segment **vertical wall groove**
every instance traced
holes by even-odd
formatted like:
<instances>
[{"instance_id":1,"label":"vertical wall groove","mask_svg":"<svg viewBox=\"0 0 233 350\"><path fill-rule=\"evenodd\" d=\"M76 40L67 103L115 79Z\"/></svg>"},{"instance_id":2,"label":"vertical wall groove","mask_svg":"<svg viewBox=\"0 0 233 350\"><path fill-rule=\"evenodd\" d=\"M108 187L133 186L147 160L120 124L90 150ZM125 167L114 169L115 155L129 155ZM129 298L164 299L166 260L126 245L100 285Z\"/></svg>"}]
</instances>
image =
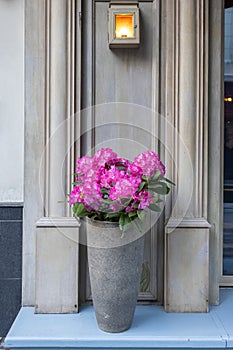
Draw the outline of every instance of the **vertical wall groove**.
<instances>
[{"instance_id":1,"label":"vertical wall groove","mask_svg":"<svg viewBox=\"0 0 233 350\"><path fill-rule=\"evenodd\" d=\"M44 161L45 161L43 182L45 178L49 180L49 164L50 160L49 155L50 154L49 149L50 122L50 103L49 105L50 97L50 39L51 41L50 34L51 12L51 1L49 0L46 2L45 23L45 61L45 76L46 74L45 83L45 139L44 143L45 147L44 152ZM48 210L49 202L49 182L44 188L44 215L45 217Z\"/></svg>"},{"instance_id":2,"label":"vertical wall groove","mask_svg":"<svg viewBox=\"0 0 233 350\"><path fill-rule=\"evenodd\" d=\"M67 74L68 78L67 99L67 125L68 123L67 132L67 154L66 177L67 181L66 188L66 193L69 193L71 191L73 175L74 171L74 162L75 156L74 152L75 136L75 78L75 35L76 31L75 16L76 7L75 6L75 0L71 0L69 3L68 18L67 32L70 36L68 34L68 57ZM66 214L67 216L71 215L71 211L68 205L66 207Z\"/></svg>"}]
</instances>

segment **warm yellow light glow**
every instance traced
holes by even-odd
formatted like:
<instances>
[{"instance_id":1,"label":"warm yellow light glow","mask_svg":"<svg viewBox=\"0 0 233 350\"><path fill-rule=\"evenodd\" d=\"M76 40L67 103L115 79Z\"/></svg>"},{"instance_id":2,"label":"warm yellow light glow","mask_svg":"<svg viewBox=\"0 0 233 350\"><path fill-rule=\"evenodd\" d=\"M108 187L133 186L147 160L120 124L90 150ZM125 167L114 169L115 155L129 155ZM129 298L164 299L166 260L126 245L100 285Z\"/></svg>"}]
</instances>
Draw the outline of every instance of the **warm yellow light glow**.
<instances>
[{"instance_id":1,"label":"warm yellow light glow","mask_svg":"<svg viewBox=\"0 0 233 350\"><path fill-rule=\"evenodd\" d=\"M116 38L122 38L120 39L129 38L134 38L134 27L133 14L116 14L115 17L115 32Z\"/></svg>"},{"instance_id":2,"label":"warm yellow light glow","mask_svg":"<svg viewBox=\"0 0 233 350\"><path fill-rule=\"evenodd\" d=\"M223 99L225 100L223 101L228 102L233 102L233 98L231 97L227 97Z\"/></svg>"}]
</instances>

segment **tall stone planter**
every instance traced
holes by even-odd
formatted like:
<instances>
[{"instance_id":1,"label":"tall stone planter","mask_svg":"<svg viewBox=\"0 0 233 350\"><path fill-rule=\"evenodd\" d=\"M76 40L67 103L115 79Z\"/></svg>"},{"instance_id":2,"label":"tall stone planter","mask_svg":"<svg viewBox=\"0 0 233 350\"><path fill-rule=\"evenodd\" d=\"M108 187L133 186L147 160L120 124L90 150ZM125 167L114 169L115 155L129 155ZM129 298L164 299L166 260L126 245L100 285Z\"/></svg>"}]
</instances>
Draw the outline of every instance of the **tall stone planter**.
<instances>
[{"instance_id":1,"label":"tall stone planter","mask_svg":"<svg viewBox=\"0 0 233 350\"><path fill-rule=\"evenodd\" d=\"M133 318L138 295L144 247L144 236L138 232L134 226L122 235L122 231L120 231L118 223L103 222L99 221L93 222L87 218L86 224L87 230L88 258L92 295L95 313L99 327L104 331L113 333L125 331L130 328Z\"/></svg>"}]
</instances>

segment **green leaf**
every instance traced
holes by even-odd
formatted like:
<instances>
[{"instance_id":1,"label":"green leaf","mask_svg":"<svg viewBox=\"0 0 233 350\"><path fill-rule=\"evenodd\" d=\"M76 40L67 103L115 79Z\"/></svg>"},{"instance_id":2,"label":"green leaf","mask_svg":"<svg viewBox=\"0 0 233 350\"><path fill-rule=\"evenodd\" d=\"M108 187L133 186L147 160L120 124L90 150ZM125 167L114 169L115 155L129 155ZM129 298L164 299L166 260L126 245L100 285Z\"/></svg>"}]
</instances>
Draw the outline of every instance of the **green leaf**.
<instances>
[{"instance_id":1,"label":"green leaf","mask_svg":"<svg viewBox=\"0 0 233 350\"><path fill-rule=\"evenodd\" d=\"M108 189L103 187L104 188L100 188L102 189L100 190L102 194L108 194L109 192L109 190Z\"/></svg>"},{"instance_id":2,"label":"green leaf","mask_svg":"<svg viewBox=\"0 0 233 350\"><path fill-rule=\"evenodd\" d=\"M82 182L76 182L76 181L72 183L74 186L80 185Z\"/></svg>"},{"instance_id":3,"label":"green leaf","mask_svg":"<svg viewBox=\"0 0 233 350\"><path fill-rule=\"evenodd\" d=\"M144 180L147 182L149 181L150 177L150 176L143 175L142 178Z\"/></svg>"},{"instance_id":4,"label":"green leaf","mask_svg":"<svg viewBox=\"0 0 233 350\"><path fill-rule=\"evenodd\" d=\"M112 200L103 198L102 197L101 202L102 202L106 204L113 204L114 202Z\"/></svg>"},{"instance_id":5,"label":"green leaf","mask_svg":"<svg viewBox=\"0 0 233 350\"><path fill-rule=\"evenodd\" d=\"M170 180L164 177L162 178L168 183L175 186L177 185Z\"/></svg>"},{"instance_id":6,"label":"green leaf","mask_svg":"<svg viewBox=\"0 0 233 350\"><path fill-rule=\"evenodd\" d=\"M135 211L131 212L129 212L128 215L130 218L135 217L137 216L137 212Z\"/></svg>"},{"instance_id":7,"label":"green leaf","mask_svg":"<svg viewBox=\"0 0 233 350\"><path fill-rule=\"evenodd\" d=\"M126 231L128 227L131 222L130 217L129 219L128 215L123 214L120 216L119 223L120 229L124 232Z\"/></svg>"},{"instance_id":8,"label":"green leaf","mask_svg":"<svg viewBox=\"0 0 233 350\"><path fill-rule=\"evenodd\" d=\"M140 222L137 218L136 220L132 220L132 222L136 227L138 231L138 232L142 232L142 226L141 228Z\"/></svg>"},{"instance_id":9,"label":"green leaf","mask_svg":"<svg viewBox=\"0 0 233 350\"><path fill-rule=\"evenodd\" d=\"M138 192L139 192L143 189L146 184L146 182L145 181L141 182L141 183L139 187Z\"/></svg>"},{"instance_id":10,"label":"green leaf","mask_svg":"<svg viewBox=\"0 0 233 350\"><path fill-rule=\"evenodd\" d=\"M167 195L169 193L170 189L170 188L165 185L166 186L162 186L162 188L156 188L154 191L159 194L163 195Z\"/></svg>"},{"instance_id":11,"label":"green leaf","mask_svg":"<svg viewBox=\"0 0 233 350\"><path fill-rule=\"evenodd\" d=\"M161 208L157 205L153 203L149 205L149 209L151 209L153 211L157 212L161 212Z\"/></svg>"},{"instance_id":12,"label":"green leaf","mask_svg":"<svg viewBox=\"0 0 233 350\"><path fill-rule=\"evenodd\" d=\"M124 205L126 207L129 205L132 200L133 199L129 198L120 197L122 205Z\"/></svg>"},{"instance_id":13,"label":"green leaf","mask_svg":"<svg viewBox=\"0 0 233 350\"><path fill-rule=\"evenodd\" d=\"M141 222L142 221L143 222L146 216L146 212L143 210L138 210L137 213L137 215Z\"/></svg>"},{"instance_id":14,"label":"green leaf","mask_svg":"<svg viewBox=\"0 0 233 350\"><path fill-rule=\"evenodd\" d=\"M163 195L165 195L169 193L170 189L165 182L160 181L158 182L157 183L157 184L152 183L149 187L149 189L155 192L156 193Z\"/></svg>"},{"instance_id":15,"label":"green leaf","mask_svg":"<svg viewBox=\"0 0 233 350\"><path fill-rule=\"evenodd\" d=\"M125 166L117 165L117 168L120 170L125 170L127 168Z\"/></svg>"},{"instance_id":16,"label":"green leaf","mask_svg":"<svg viewBox=\"0 0 233 350\"><path fill-rule=\"evenodd\" d=\"M156 197L155 197L155 193L153 189L148 188L147 191L155 198L158 198Z\"/></svg>"},{"instance_id":17,"label":"green leaf","mask_svg":"<svg viewBox=\"0 0 233 350\"><path fill-rule=\"evenodd\" d=\"M128 214L125 218L124 227L123 232L125 232L131 225L131 220L128 216Z\"/></svg>"},{"instance_id":18,"label":"green leaf","mask_svg":"<svg viewBox=\"0 0 233 350\"><path fill-rule=\"evenodd\" d=\"M153 178L153 180L157 180L161 175L161 171L159 170L157 170L154 175Z\"/></svg>"},{"instance_id":19,"label":"green leaf","mask_svg":"<svg viewBox=\"0 0 233 350\"><path fill-rule=\"evenodd\" d=\"M125 220L125 216L126 215L122 214L119 219L119 224L120 230L124 231L123 230Z\"/></svg>"},{"instance_id":20,"label":"green leaf","mask_svg":"<svg viewBox=\"0 0 233 350\"><path fill-rule=\"evenodd\" d=\"M106 218L110 218L119 217L119 212L109 212L111 213L107 213L105 216Z\"/></svg>"},{"instance_id":21,"label":"green leaf","mask_svg":"<svg viewBox=\"0 0 233 350\"><path fill-rule=\"evenodd\" d=\"M87 211L83 203L77 203L73 205L73 212L75 216L80 217L84 217L90 214L91 213Z\"/></svg>"},{"instance_id":22,"label":"green leaf","mask_svg":"<svg viewBox=\"0 0 233 350\"><path fill-rule=\"evenodd\" d=\"M164 201L156 196L158 195L155 195L155 192L152 190L148 190L148 191L152 196L154 203L160 203Z\"/></svg>"},{"instance_id":23,"label":"green leaf","mask_svg":"<svg viewBox=\"0 0 233 350\"><path fill-rule=\"evenodd\" d=\"M157 182L157 183L155 182L151 182L148 187L150 189L154 189L161 188L164 186L162 184Z\"/></svg>"}]
</instances>

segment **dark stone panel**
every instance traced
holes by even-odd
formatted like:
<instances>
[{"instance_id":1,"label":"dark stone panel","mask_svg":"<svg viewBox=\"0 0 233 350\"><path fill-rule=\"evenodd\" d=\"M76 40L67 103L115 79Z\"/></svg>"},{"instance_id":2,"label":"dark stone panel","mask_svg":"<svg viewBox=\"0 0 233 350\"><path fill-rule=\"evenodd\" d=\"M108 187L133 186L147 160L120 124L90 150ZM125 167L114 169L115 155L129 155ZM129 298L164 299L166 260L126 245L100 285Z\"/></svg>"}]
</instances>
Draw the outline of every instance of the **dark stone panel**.
<instances>
[{"instance_id":1,"label":"dark stone panel","mask_svg":"<svg viewBox=\"0 0 233 350\"><path fill-rule=\"evenodd\" d=\"M8 205L8 206L0 204L0 221L5 220L15 221L16 220L22 220L22 214L23 210L22 206L12 206Z\"/></svg>"},{"instance_id":2,"label":"dark stone panel","mask_svg":"<svg viewBox=\"0 0 233 350\"><path fill-rule=\"evenodd\" d=\"M19 311L21 306L21 289L22 279L5 279L7 280L0 279L0 337L5 337Z\"/></svg>"},{"instance_id":3,"label":"dark stone panel","mask_svg":"<svg viewBox=\"0 0 233 350\"><path fill-rule=\"evenodd\" d=\"M22 222L6 221L0 221L0 279L5 278L21 278L22 264Z\"/></svg>"}]
</instances>

